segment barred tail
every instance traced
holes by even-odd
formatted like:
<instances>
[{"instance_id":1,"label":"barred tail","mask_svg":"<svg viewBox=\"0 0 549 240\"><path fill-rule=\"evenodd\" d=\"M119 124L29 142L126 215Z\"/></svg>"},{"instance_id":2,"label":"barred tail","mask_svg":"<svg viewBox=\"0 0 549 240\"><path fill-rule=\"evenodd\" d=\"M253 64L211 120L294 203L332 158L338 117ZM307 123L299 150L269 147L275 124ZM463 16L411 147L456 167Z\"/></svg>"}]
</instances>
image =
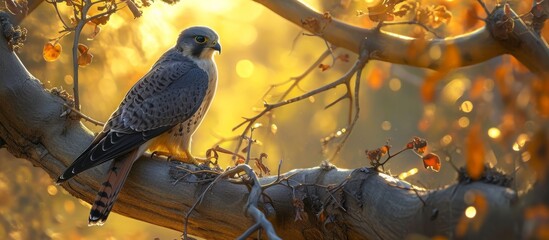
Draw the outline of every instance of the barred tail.
<instances>
[{"instance_id":1,"label":"barred tail","mask_svg":"<svg viewBox=\"0 0 549 240\"><path fill-rule=\"evenodd\" d=\"M103 225L107 218L128 175L133 164L139 156L137 156L139 151L136 149L126 155L114 160L109 169L107 178L101 187L92 206L89 217L89 226L96 225Z\"/></svg>"}]
</instances>

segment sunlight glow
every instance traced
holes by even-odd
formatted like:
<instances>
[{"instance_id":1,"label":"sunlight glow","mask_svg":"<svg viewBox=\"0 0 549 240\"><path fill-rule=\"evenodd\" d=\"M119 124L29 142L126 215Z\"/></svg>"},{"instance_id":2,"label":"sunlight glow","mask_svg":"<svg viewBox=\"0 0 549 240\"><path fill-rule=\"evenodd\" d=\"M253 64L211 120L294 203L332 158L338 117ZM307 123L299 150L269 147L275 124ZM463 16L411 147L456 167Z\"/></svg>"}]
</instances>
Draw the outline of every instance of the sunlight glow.
<instances>
[{"instance_id":1,"label":"sunlight glow","mask_svg":"<svg viewBox=\"0 0 549 240\"><path fill-rule=\"evenodd\" d=\"M49 185L47 188L47 190L48 194L53 196L57 194L58 192L58 190L56 186L54 185Z\"/></svg>"},{"instance_id":2,"label":"sunlight glow","mask_svg":"<svg viewBox=\"0 0 549 240\"><path fill-rule=\"evenodd\" d=\"M493 139L495 139L499 137L500 137L501 133L501 131L497 128L493 127L488 130L488 136Z\"/></svg>"},{"instance_id":3,"label":"sunlight glow","mask_svg":"<svg viewBox=\"0 0 549 240\"><path fill-rule=\"evenodd\" d=\"M514 151L519 151L523 148L525 144L529 139L528 135L523 133L518 136L515 142L512 147Z\"/></svg>"},{"instance_id":4,"label":"sunlight glow","mask_svg":"<svg viewBox=\"0 0 549 240\"><path fill-rule=\"evenodd\" d=\"M243 59L243 60L238 61L236 65L236 71L239 77L243 78L247 78L251 77L254 72L254 67L255 69L254 63L247 59Z\"/></svg>"},{"instance_id":5,"label":"sunlight glow","mask_svg":"<svg viewBox=\"0 0 549 240\"><path fill-rule=\"evenodd\" d=\"M383 121L381 125L381 127L384 131L388 131L391 130L392 126L391 122L387 121Z\"/></svg>"},{"instance_id":6,"label":"sunlight glow","mask_svg":"<svg viewBox=\"0 0 549 240\"><path fill-rule=\"evenodd\" d=\"M467 218L471 218L471 219L475 217L477 213L477 211L475 207L471 206L469 206L465 211L465 215Z\"/></svg>"},{"instance_id":7,"label":"sunlight glow","mask_svg":"<svg viewBox=\"0 0 549 240\"><path fill-rule=\"evenodd\" d=\"M398 176L398 178L402 180L406 179L406 178L414 175L418 173L418 168L413 168L409 170L409 171L401 173Z\"/></svg>"},{"instance_id":8,"label":"sunlight glow","mask_svg":"<svg viewBox=\"0 0 549 240\"><path fill-rule=\"evenodd\" d=\"M453 140L452 136L448 134L444 136L443 136L440 141L440 142L442 146L446 146L450 144Z\"/></svg>"},{"instance_id":9,"label":"sunlight glow","mask_svg":"<svg viewBox=\"0 0 549 240\"><path fill-rule=\"evenodd\" d=\"M400 90L401 86L401 81L397 78L392 78L389 82L389 87L391 90L396 92Z\"/></svg>"},{"instance_id":10,"label":"sunlight glow","mask_svg":"<svg viewBox=\"0 0 549 240\"><path fill-rule=\"evenodd\" d=\"M468 101L464 101L460 106L460 110L465 113L468 113L472 111L473 109L473 103L471 101L467 100Z\"/></svg>"},{"instance_id":11,"label":"sunlight glow","mask_svg":"<svg viewBox=\"0 0 549 240\"><path fill-rule=\"evenodd\" d=\"M465 78L455 78L455 79L449 82L443 89L441 95L445 101L446 101L450 103L455 103L463 94L469 85L470 84L469 79Z\"/></svg>"},{"instance_id":12,"label":"sunlight glow","mask_svg":"<svg viewBox=\"0 0 549 240\"><path fill-rule=\"evenodd\" d=\"M459 117L458 124L461 128L465 128L469 126L470 122L469 118L465 117L461 117L460 119Z\"/></svg>"}]
</instances>

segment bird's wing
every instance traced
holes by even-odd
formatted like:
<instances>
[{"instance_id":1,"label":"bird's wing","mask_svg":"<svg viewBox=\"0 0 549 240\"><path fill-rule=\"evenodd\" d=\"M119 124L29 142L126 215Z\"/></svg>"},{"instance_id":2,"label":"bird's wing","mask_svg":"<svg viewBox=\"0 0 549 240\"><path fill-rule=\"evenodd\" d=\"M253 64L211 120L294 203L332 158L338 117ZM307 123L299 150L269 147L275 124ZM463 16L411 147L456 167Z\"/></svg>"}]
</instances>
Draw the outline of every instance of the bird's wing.
<instances>
[{"instance_id":1,"label":"bird's wing","mask_svg":"<svg viewBox=\"0 0 549 240\"><path fill-rule=\"evenodd\" d=\"M56 183L61 183L83 171L120 156L128 153L142 144L168 130L177 124L191 117L199 107L206 93L208 85L208 75L189 59L188 62L184 61L171 62L167 64L158 64L133 87L109 120L104 129L91 144L64 172L58 179Z\"/></svg>"}]
</instances>

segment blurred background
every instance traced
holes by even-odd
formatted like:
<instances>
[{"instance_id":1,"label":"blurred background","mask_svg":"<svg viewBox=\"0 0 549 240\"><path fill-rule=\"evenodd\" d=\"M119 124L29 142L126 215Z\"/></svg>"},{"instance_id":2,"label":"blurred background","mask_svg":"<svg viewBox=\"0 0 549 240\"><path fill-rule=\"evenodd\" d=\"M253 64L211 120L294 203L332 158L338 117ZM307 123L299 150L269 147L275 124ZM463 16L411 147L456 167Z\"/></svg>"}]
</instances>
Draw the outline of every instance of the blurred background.
<instances>
[{"instance_id":1,"label":"blurred background","mask_svg":"<svg viewBox=\"0 0 549 240\"><path fill-rule=\"evenodd\" d=\"M265 95L270 86L302 74L326 49L326 43L318 37L303 36L301 29L257 3L241 0L189 0L170 5L159 1L143 9L143 16L135 20L127 7L112 15L95 40L87 40L94 30L91 26L85 27L81 39L94 56L92 64L80 68L81 109L87 115L105 122L128 90L150 67L164 51L173 46L180 31L192 25L208 25L220 34L223 53L215 57L219 72L219 86L212 107L193 140L192 150L195 155L204 156L207 149L217 144L233 151L235 141L224 141L241 134L243 129L231 130L246 117L253 117L261 108L264 100L272 104L289 85L279 86ZM341 168L356 168L370 165L364 151L377 148L389 142L396 153L414 136L425 138L429 143L429 151L441 155L442 169L438 173L424 169L422 160L411 152L406 152L391 160L385 167L394 175L409 172L401 177L414 184L428 188L437 188L453 183L457 173L448 161L458 166L464 165L465 138L474 124L481 125L486 163L499 168L515 177L514 189L525 190L532 182L532 172L525 163L529 158L520 154L519 149L539 127L535 122L540 116L532 100L534 77L511 56L502 56L478 65L453 71L439 81L435 101L428 103L422 101L421 90L423 80L431 71L374 61L369 63L364 70L360 93L360 118L348 141L332 163ZM88 205L69 195L40 169L32 167L28 161L14 158L6 150L0 150L0 239L178 239L181 233L112 214L103 227L87 227ZM283 161L282 172L297 168L315 167L330 156L340 137L323 149L321 139L335 134L347 125L349 103L345 100L326 110L325 106L346 92L342 86L333 90L281 108L259 121L263 125L254 132L254 137L261 143L253 146L251 155L268 154L266 165L275 173L279 160ZM42 57L42 47L51 39L58 37L62 26L51 4L43 3L25 19L22 25L28 29L28 39L18 55L29 71L49 88L63 88L72 94L71 34L60 40L63 49L58 61L46 62ZM454 36L468 32L483 25L476 16L486 16L476 1L445 1L419 1L424 4L445 5L453 15L451 21L435 30L443 36ZM334 17L361 27L375 27L366 14L368 6L379 4L377 0L307 0L306 3L321 11L329 11ZM289 96L296 96L337 79L348 70L356 59L356 55L341 49L335 49L335 56L349 54L349 62L338 61L326 71L316 68ZM422 30L418 26L390 26L383 29L416 37ZM532 1L510 1L517 12L526 13ZM220 161L223 168L234 164L229 156L222 156ZM60 11L67 20L71 9L60 3ZM85 123L93 131L99 131L101 127ZM329 56L322 64L333 65ZM491 10L496 1L486 1ZM432 56L441 55L434 50Z\"/></svg>"}]
</instances>

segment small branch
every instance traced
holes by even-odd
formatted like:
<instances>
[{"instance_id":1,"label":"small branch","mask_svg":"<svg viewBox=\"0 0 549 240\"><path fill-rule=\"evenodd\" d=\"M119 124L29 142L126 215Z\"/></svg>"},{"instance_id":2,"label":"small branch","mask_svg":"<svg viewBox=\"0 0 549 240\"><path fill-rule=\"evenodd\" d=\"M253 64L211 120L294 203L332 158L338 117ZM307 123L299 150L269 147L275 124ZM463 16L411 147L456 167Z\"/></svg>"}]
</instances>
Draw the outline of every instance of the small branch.
<instances>
[{"instance_id":1,"label":"small branch","mask_svg":"<svg viewBox=\"0 0 549 240\"><path fill-rule=\"evenodd\" d=\"M89 122L98 126L104 126L105 124L105 123L94 119L86 115L80 111L75 109L67 104L65 102L64 105L68 109L60 115L60 117L64 117L66 115L70 114L71 112L77 114L80 118L85 120Z\"/></svg>"},{"instance_id":2,"label":"small branch","mask_svg":"<svg viewBox=\"0 0 549 240\"><path fill-rule=\"evenodd\" d=\"M356 73L355 83L354 100L351 94L350 103L351 105L354 101L355 106L355 113L353 118L346 129L345 135L341 141L337 146L330 160L333 160L339 153L349 137L352 132L357 121L359 117L360 109L359 92L360 94L360 83L362 71L364 67L369 61L369 52L366 46L367 42L365 38L362 43L361 49L358 62L359 66ZM352 111L352 104L349 112L351 118ZM349 87L347 91L350 91Z\"/></svg>"},{"instance_id":3,"label":"small branch","mask_svg":"<svg viewBox=\"0 0 549 240\"><path fill-rule=\"evenodd\" d=\"M246 179L251 181L251 188L246 206L246 212L248 216L251 216L255 219L256 223L247 230L238 239L245 239L261 227L266 230L267 236L271 239L281 239L277 235L272 224L268 221L263 213L258 209L257 204L262 192L262 187L257 177L250 166L245 164L240 164L224 172L214 179L202 193L189 210L185 217L184 231L183 234L184 239L188 239L187 232L188 221L191 214L205 198L205 194L212 188L214 184L224 178L228 178L244 172L250 179Z\"/></svg>"},{"instance_id":4,"label":"small branch","mask_svg":"<svg viewBox=\"0 0 549 240\"><path fill-rule=\"evenodd\" d=\"M485 12L487 16L490 16L490 12L483 0L477 0L477 2L481 5Z\"/></svg>"},{"instance_id":5,"label":"small branch","mask_svg":"<svg viewBox=\"0 0 549 240\"><path fill-rule=\"evenodd\" d=\"M323 52L311 66L300 75L298 76L292 77L288 80L277 84L271 85L264 95L263 98L264 98L275 88L286 84L291 81L293 81L292 85L287 89L285 91L279 98L277 102L284 100L293 89L298 86L299 83L315 69L319 68L318 67L326 57L331 55L331 53L330 49L327 49L327 50Z\"/></svg>"},{"instance_id":6,"label":"small branch","mask_svg":"<svg viewBox=\"0 0 549 240\"><path fill-rule=\"evenodd\" d=\"M289 104L303 100L315 95L326 91L336 87L343 84L347 84L352 78L357 71L363 67L361 60L357 60L353 66L340 78L333 82L318 88L310 91L302 95L289 99L279 102L272 104L264 103L264 110L255 116L250 118L246 118L242 123L233 128L233 131L239 128L244 125L246 125L245 129L241 135L243 139L247 133L251 128L254 123L260 118L270 111ZM238 150L241 146L243 140L240 140L236 147L236 153Z\"/></svg>"},{"instance_id":7,"label":"small branch","mask_svg":"<svg viewBox=\"0 0 549 240\"><path fill-rule=\"evenodd\" d=\"M79 76L78 51L78 47L80 35L82 30L84 26L87 22L86 17L87 19L87 14L91 6L91 0L82 0L82 8L80 17L76 27L74 31L75 31L72 49L73 71L73 91L75 106L75 110L80 110L79 89ZM76 8L74 8L75 14L76 16Z\"/></svg>"}]
</instances>

